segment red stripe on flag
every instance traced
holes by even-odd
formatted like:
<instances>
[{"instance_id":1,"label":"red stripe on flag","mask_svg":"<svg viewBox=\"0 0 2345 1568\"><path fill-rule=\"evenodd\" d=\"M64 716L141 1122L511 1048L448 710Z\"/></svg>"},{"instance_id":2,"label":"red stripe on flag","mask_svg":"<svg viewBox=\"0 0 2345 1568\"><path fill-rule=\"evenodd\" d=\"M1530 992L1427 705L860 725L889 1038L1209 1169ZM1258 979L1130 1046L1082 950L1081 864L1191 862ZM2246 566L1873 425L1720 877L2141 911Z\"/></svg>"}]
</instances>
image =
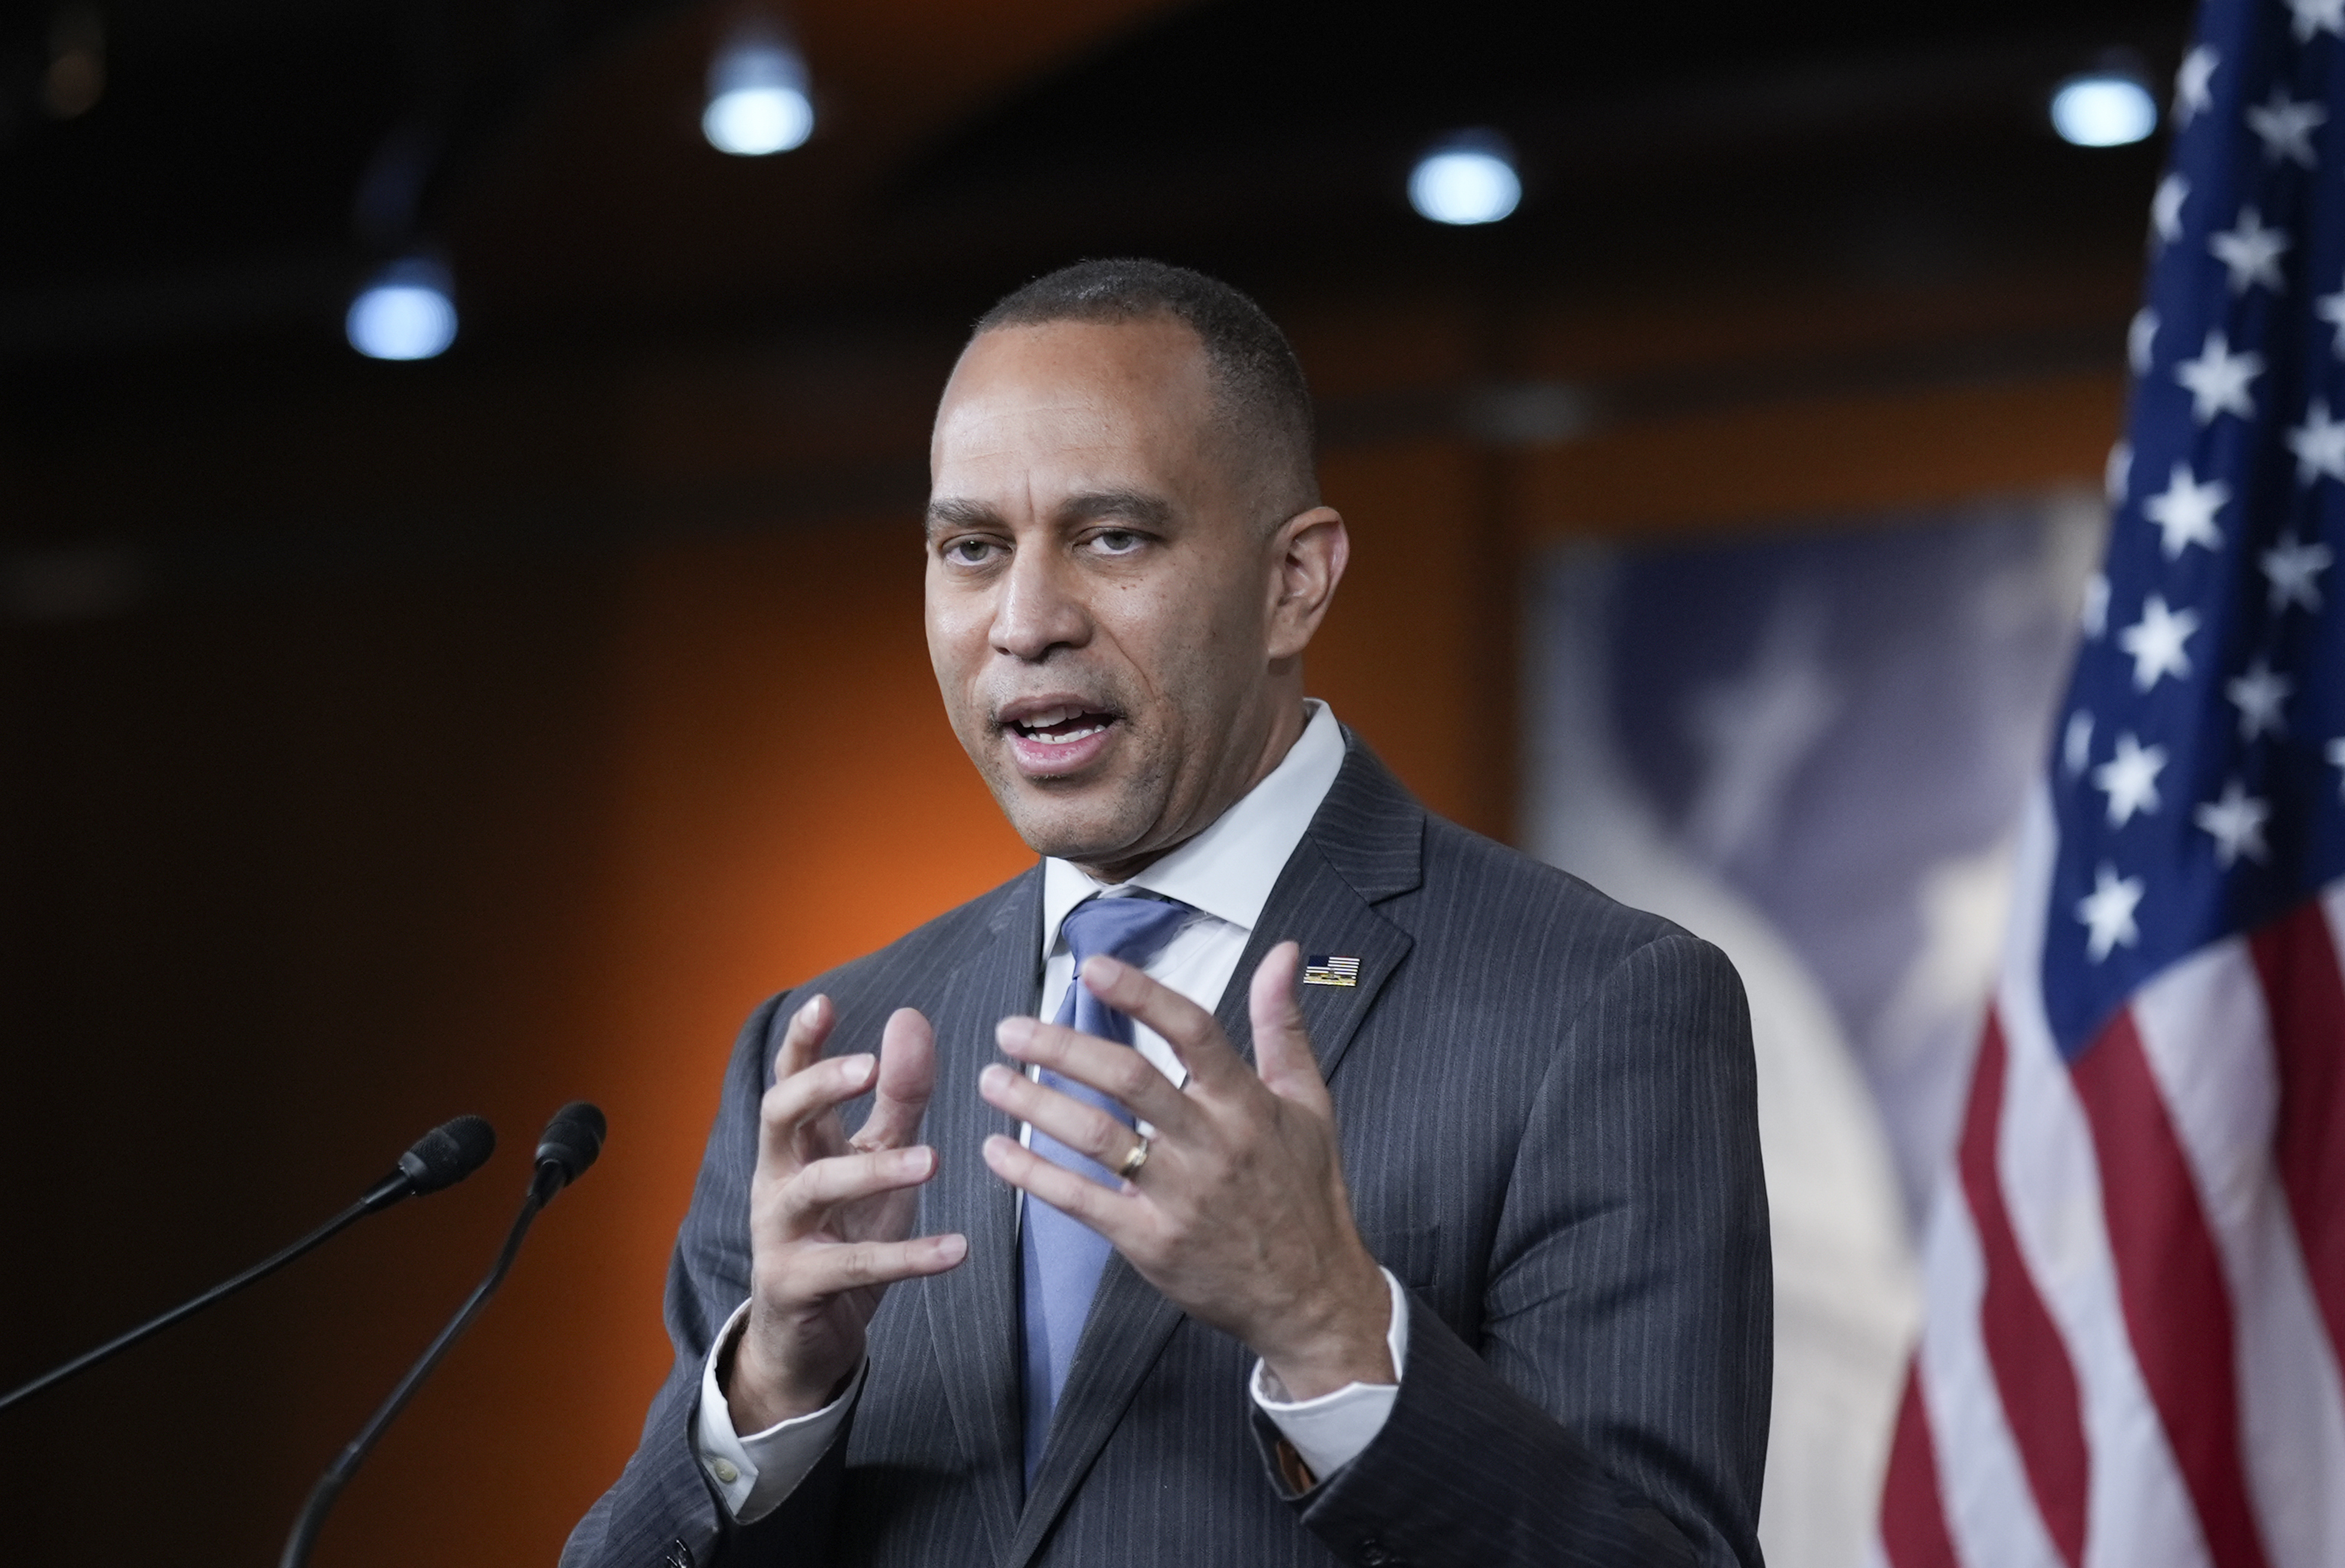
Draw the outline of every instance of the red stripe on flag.
<instances>
[{"instance_id":1,"label":"red stripe on flag","mask_svg":"<svg viewBox=\"0 0 2345 1568\"><path fill-rule=\"evenodd\" d=\"M1996 1156L2007 1067L2007 1049L1996 1014L1989 1011L1958 1151L1958 1172L1980 1244L1985 1278L1980 1312L1982 1338L2003 1408L2046 1530L2068 1568L2079 1568L2084 1555L2091 1467L2078 1383L2064 1342L2027 1270L2005 1205Z\"/></svg>"},{"instance_id":2,"label":"red stripe on flag","mask_svg":"<svg viewBox=\"0 0 2345 1568\"><path fill-rule=\"evenodd\" d=\"M2247 1492L2239 1442L2239 1410L2232 1304L2199 1195L2128 1009L2121 1009L2070 1067L2091 1128L2100 1170L2105 1219L2133 1351L2196 1508L2215 1568L2264 1568L2267 1560Z\"/></svg>"},{"instance_id":3,"label":"red stripe on flag","mask_svg":"<svg viewBox=\"0 0 2345 1568\"><path fill-rule=\"evenodd\" d=\"M2279 1082L2276 1159L2311 1283L2334 1348L2345 1358L2345 976L2340 974L2338 953L2319 900L2308 902L2250 937L2250 945L2268 1006Z\"/></svg>"},{"instance_id":4,"label":"red stripe on flag","mask_svg":"<svg viewBox=\"0 0 2345 1568\"><path fill-rule=\"evenodd\" d=\"M1881 1521L1883 1550L1893 1568L1961 1568L1943 1505L1934 1442L1923 1401L1918 1356L1910 1370L1897 1421L1883 1495Z\"/></svg>"}]
</instances>

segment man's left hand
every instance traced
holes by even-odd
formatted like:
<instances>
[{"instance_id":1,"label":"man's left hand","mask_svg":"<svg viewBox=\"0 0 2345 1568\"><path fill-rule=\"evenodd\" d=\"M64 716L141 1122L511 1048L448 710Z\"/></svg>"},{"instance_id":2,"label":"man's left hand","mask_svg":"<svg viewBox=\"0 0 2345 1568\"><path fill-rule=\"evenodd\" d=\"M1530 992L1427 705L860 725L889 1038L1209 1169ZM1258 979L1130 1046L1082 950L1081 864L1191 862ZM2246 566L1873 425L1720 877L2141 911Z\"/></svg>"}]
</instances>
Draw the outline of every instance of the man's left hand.
<instances>
[{"instance_id":1,"label":"man's left hand","mask_svg":"<svg viewBox=\"0 0 2345 1568\"><path fill-rule=\"evenodd\" d=\"M1189 1070L1182 1089L1131 1047L1028 1017L1006 1018L997 1031L1001 1049L1018 1061L1045 1067L1109 1096L1154 1129L1143 1168L1116 1187L1103 1186L998 1135L986 1141L985 1158L998 1176L1097 1230L1176 1306L1247 1343L1294 1401L1313 1399L1354 1382L1396 1382L1386 1339L1392 1298L1354 1222L1342 1171L1331 1099L1317 1068L1295 994L1300 948L1285 942L1263 959L1249 989L1256 1067L1249 1069L1210 1013L1127 964L1094 956L1076 978L1103 1002L1156 1031ZM980 1076L982 1098L1114 1171L1125 1166L1141 1135L1103 1111L996 1064Z\"/></svg>"}]
</instances>

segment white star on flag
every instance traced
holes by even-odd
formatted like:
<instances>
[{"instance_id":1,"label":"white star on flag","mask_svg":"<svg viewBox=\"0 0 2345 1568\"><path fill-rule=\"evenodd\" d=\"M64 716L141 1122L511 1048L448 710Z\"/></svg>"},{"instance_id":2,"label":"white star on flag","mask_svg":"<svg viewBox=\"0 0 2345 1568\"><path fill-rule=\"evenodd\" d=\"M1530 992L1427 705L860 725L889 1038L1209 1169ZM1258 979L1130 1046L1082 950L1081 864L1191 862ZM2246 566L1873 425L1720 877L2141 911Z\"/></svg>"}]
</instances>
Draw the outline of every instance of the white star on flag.
<instances>
[{"instance_id":1,"label":"white star on flag","mask_svg":"<svg viewBox=\"0 0 2345 1568\"><path fill-rule=\"evenodd\" d=\"M2209 331L2199 356L2176 364L2175 379L2192 394L2194 420L2203 426L2226 411L2250 420L2255 412L2249 384L2264 371L2264 358L2258 352L2230 353L2226 334L2218 329Z\"/></svg>"},{"instance_id":2,"label":"white star on flag","mask_svg":"<svg viewBox=\"0 0 2345 1568\"><path fill-rule=\"evenodd\" d=\"M2143 516L2160 528L2163 552L2169 561L2178 559L2189 545L2197 544L2212 551L2220 551L2223 536L2215 524L2216 514L2231 498L2230 487L2220 480L2199 485L2187 463L2174 463L2168 488L2143 501Z\"/></svg>"},{"instance_id":3,"label":"white star on flag","mask_svg":"<svg viewBox=\"0 0 2345 1568\"><path fill-rule=\"evenodd\" d=\"M2285 438L2289 450L2297 457L2297 480L2300 485L2311 485L2319 475L2345 482L2345 422L2333 422L2324 399L2316 397L2309 405L2305 423L2287 430Z\"/></svg>"},{"instance_id":4,"label":"white star on flag","mask_svg":"<svg viewBox=\"0 0 2345 1568\"><path fill-rule=\"evenodd\" d=\"M2316 298L2314 304L2315 314L2336 330L2332 344L2333 351L2340 358L2345 358L2345 288L2340 288L2340 292Z\"/></svg>"},{"instance_id":5,"label":"white star on flag","mask_svg":"<svg viewBox=\"0 0 2345 1568\"><path fill-rule=\"evenodd\" d=\"M2089 762L2091 738L2095 722L2089 713L2079 711L2071 714L2066 726L2062 745L2064 770L2072 778L2082 773Z\"/></svg>"},{"instance_id":6,"label":"white star on flag","mask_svg":"<svg viewBox=\"0 0 2345 1568\"><path fill-rule=\"evenodd\" d=\"M2345 798L2345 735L2330 741L2327 745L2326 754L2328 761L2340 771L2340 791L2341 798Z\"/></svg>"},{"instance_id":7,"label":"white star on flag","mask_svg":"<svg viewBox=\"0 0 2345 1568\"><path fill-rule=\"evenodd\" d=\"M2211 79L2219 63L2219 54L2208 46L2199 45L2189 51L2181 62L2177 73L2174 103L2174 116L2178 128L2186 128L2197 114L2212 107Z\"/></svg>"},{"instance_id":8,"label":"white star on flag","mask_svg":"<svg viewBox=\"0 0 2345 1568\"><path fill-rule=\"evenodd\" d=\"M2127 357L2129 365L2137 375L2146 373L2152 366L2155 339L2159 327L2159 318L2153 309L2144 307L2132 318L2127 329Z\"/></svg>"},{"instance_id":9,"label":"white star on flag","mask_svg":"<svg viewBox=\"0 0 2345 1568\"><path fill-rule=\"evenodd\" d=\"M2189 195L2190 184L2188 178L2179 173L2168 173L2161 180L2154 194L2151 205L2151 218L2153 232L2160 245L2172 243L2181 238L2183 231L2181 210Z\"/></svg>"},{"instance_id":10,"label":"white star on flag","mask_svg":"<svg viewBox=\"0 0 2345 1568\"><path fill-rule=\"evenodd\" d=\"M2247 795L2239 780L2228 781L2219 800L2200 804L2193 813L2193 823L2215 839L2218 865L2228 869L2242 855L2259 863L2268 858L2269 849L2263 838L2263 828L2271 813L2268 802Z\"/></svg>"},{"instance_id":11,"label":"white star on flag","mask_svg":"<svg viewBox=\"0 0 2345 1568\"><path fill-rule=\"evenodd\" d=\"M2332 562L2333 553L2325 543L2301 541L2290 531L2260 556L2260 566L2269 582L2269 608L2276 613L2294 603L2317 615L2323 603L2317 579Z\"/></svg>"},{"instance_id":12,"label":"white star on flag","mask_svg":"<svg viewBox=\"0 0 2345 1568\"><path fill-rule=\"evenodd\" d=\"M2111 827L2123 827L2135 814L2155 814L2163 804L2156 784L2168 758L2165 747L2142 747L2132 733L2120 733L2112 760L2093 770L2092 784L2107 794L2107 818Z\"/></svg>"},{"instance_id":13,"label":"white star on flag","mask_svg":"<svg viewBox=\"0 0 2345 1568\"><path fill-rule=\"evenodd\" d=\"M2317 157L2310 141L2311 133L2328 119L2328 111L2316 101L2289 99L2283 89L2276 87L2268 104L2247 107L2244 117L2251 131L2262 141L2269 162L2292 161L2309 170L2317 167Z\"/></svg>"},{"instance_id":14,"label":"white star on flag","mask_svg":"<svg viewBox=\"0 0 2345 1568\"><path fill-rule=\"evenodd\" d=\"M2282 706L2294 689L2291 678L2270 670L2267 662L2260 658L2244 673L2226 684L2226 696L2238 711L2240 739L2251 743L2266 733L2279 738L2287 733Z\"/></svg>"},{"instance_id":15,"label":"white star on flag","mask_svg":"<svg viewBox=\"0 0 2345 1568\"><path fill-rule=\"evenodd\" d=\"M2134 916L2146 887L2141 877L2118 878L2113 867L2104 862L2096 870L2095 890L2076 905L2076 917L2088 926L2087 956L2093 963L2102 962L2116 946L2137 945L2139 932Z\"/></svg>"},{"instance_id":16,"label":"white star on flag","mask_svg":"<svg viewBox=\"0 0 2345 1568\"><path fill-rule=\"evenodd\" d=\"M2187 641L2199 627L2199 617L2193 610L2170 611L2161 595L2151 594L2145 603L2141 621L2119 632L2119 647L2134 660L2133 680L2137 690L2147 693L2165 675L2188 680L2193 670L2186 651Z\"/></svg>"},{"instance_id":17,"label":"white star on flag","mask_svg":"<svg viewBox=\"0 0 2345 1568\"><path fill-rule=\"evenodd\" d=\"M2318 33L2324 32L2345 38L2345 0L2283 0L2292 15L2292 29L2299 42L2309 42Z\"/></svg>"},{"instance_id":18,"label":"white star on flag","mask_svg":"<svg viewBox=\"0 0 2345 1568\"><path fill-rule=\"evenodd\" d=\"M2086 579L2082 594L2079 617L2080 629L2088 640L2097 640L2105 633L2111 591L2109 581L2105 572L2096 571Z\"/></svg>"},{"instance_id":19,"label":"white star on flag","mask_svg":"<svg viewBox=\"0 0 2345 1568\"><path fill-rule=\"evenodd\" d=\"M2279 293L2285 288L2279 259L2290 248L2291 240L2285 230L2265 227L2256 207L2243 207L2234 228L2216 231L2209 236L2208 248L2228 269L2232 293L2242 294L2259 284Z\"/></svg>"}]
</instances>

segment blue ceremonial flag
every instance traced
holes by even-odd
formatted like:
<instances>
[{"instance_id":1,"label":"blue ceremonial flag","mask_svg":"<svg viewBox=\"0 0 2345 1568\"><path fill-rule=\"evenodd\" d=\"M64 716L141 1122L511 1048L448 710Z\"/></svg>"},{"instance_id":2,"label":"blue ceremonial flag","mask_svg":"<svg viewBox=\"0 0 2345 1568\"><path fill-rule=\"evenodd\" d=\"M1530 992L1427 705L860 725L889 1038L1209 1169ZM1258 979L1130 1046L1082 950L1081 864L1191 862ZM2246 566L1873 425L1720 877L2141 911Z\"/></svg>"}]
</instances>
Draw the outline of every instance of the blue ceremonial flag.
<instances>
[{"instance_id":1,"label":"blue ceremonial flag","mask_svg":"<svg viewBox=\"0 0 2345 1568\"><path fill-rule=\"evenodd\" d=\"M2170 165L2151 202L2147 298L2127 334L2133 384L2127 433L2109 461L2110 544L2085 600L2081 645L2041 792L2023 837L2016 912L1955 1155L1927 1236L1928 1312L1883 1491L1881 1553L1895 1568L2311 1567L2345 1562L2345 633L2337 567L2345 548L2345 0L2208 0L2175 85Z\"/></svg>"}]
</instances>

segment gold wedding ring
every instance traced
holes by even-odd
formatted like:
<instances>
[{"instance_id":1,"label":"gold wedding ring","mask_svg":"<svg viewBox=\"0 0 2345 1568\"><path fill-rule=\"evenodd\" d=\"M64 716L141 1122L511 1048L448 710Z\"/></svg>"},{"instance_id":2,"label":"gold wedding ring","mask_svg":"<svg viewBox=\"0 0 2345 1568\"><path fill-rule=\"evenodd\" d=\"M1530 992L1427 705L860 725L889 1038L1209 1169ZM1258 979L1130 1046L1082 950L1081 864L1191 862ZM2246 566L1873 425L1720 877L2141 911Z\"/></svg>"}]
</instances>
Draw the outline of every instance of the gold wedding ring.
<instances>
[{"instance_id":1,"label":"gold wedding ring","mask_svg":"<svg viewBox=\"0 0 2345 1568\"><path fill-rule=\"evenodd\" d=\"M1128 1180L1136 1175L1147 1162L1152 1142L1144 1136L1138 1136L1135 1144L1122 1162L1117 1173L1121 1179Z\"/></svg>"}]
</instances>

